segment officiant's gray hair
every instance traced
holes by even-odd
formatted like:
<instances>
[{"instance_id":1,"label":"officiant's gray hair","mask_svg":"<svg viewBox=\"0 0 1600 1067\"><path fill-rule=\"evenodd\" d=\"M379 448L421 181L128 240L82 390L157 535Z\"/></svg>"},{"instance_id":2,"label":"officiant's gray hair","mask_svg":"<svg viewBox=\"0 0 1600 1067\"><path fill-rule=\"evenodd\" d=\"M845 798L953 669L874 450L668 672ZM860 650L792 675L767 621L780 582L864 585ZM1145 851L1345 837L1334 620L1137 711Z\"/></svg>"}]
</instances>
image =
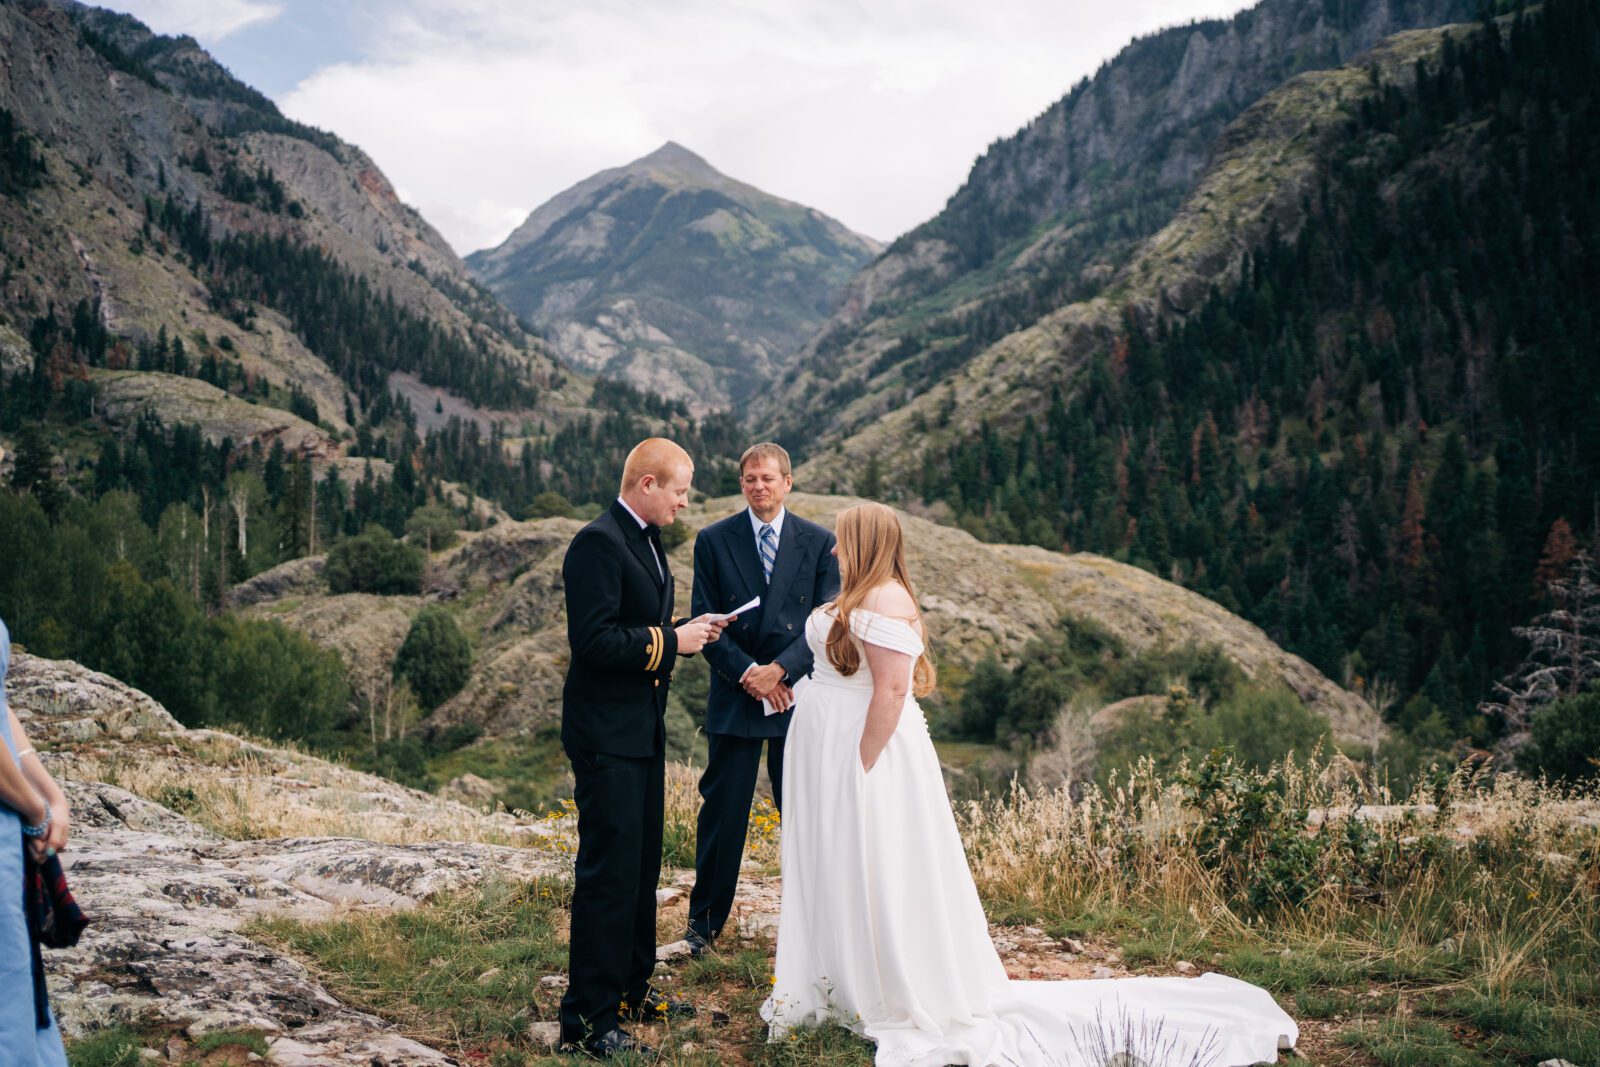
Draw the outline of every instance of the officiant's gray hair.
<instances>
[{"instance_id":1,"label":"officiant's gray hair","mask_svg":"<svg viewBox=\"0 0 1600 1067\"><path fill-rule=\"evenodd\" d=\"M792 476L790 455L782 446L771 442L762 442L751 446L742 454L739 464L739 471L742 477L748 462L770 459L777 463L780 473L786 477Z\"/></svg>"}]
</instances>

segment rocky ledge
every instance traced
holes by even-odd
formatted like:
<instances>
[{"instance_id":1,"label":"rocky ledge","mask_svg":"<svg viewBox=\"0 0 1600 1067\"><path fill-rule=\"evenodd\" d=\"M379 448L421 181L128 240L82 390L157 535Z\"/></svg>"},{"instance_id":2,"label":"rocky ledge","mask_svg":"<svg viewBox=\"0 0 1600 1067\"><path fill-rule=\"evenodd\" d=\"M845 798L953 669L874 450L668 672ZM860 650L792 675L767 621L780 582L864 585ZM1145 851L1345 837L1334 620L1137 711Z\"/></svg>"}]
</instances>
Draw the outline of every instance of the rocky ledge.
<instances>
[{"instance_id":1,"label":"rocky ledge","mask_svg":"<svg viewBox=\"0 0 1600 1067\"><path fill-rule=\"evenodd\" d=\"M288 750L258 745L215 731L186 730L146 694L74 664L17 654L8 687L11 703L70 797L75 823L71 849L63 854L70 883L92 922L76 949L48 953L51 997L69 1039L110 1026L169 1027L195 1038L216 1031L254 1031L267 1038L270 1062L286 1064L450 1064L445 1055L396 1033L387 1022L341 1003L305 968L249 934L250 921L269 916L324 918L359 910L408 908L438 893L467 889L493 879L526 880L567 869L555 853L528 846L539 830ZM272 832L295 824L314 828L360 826L364 835L255 836L253 825ZM454 832L467 840L440 840Z\"/></svg>"}]
</instances>

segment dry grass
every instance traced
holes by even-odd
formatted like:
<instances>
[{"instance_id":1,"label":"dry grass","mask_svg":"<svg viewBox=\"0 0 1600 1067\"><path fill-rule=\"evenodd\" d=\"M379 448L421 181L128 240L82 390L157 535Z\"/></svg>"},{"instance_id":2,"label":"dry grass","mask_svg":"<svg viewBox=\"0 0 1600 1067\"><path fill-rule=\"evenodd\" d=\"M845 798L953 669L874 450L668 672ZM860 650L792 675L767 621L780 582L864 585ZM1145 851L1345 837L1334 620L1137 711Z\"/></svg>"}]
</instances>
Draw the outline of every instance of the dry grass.
<instances>
[{"instance_id":1,"label":"dry grass","mask_svg":"<svg viewBox=\"0 0 1600 1067\"><path fill-rule=\"evenodd\" d=\"M1146 763L1101 790L1010 791L956 807L969 862L991 920L1119 946L1128 967L1164 974L1186 959L1264 985L1299 1019L1313 1062L1369 1064L1600 1062L1600 796L1463 767L1398 803L1368 790L1345 763L1286 763L1263 775L1210 759L1165 778ZM548 1013L518 1014L534 982L564 965L564 889L548 884L488 891L465 915L446 900L408 920L373 917L338 929L275 925L275 937L329 972L350 968L335 984L345 996L403 1023L408 1031L509 1064L544 1062L526 1024ZM226 837L348 835L398 843L443 839L528 845L568 856L576 847L571 804L543 818L477 812L304 754L199 731L173 743L114 754L61 753L69 777L109 782L173 808ZM770 943L740 947L735 957L685 969L678 981L739 1017L752 1012L765 978ZM743 1021L727 1034L706 1028L660 1037L678 1063L727 1062L780 1062ZM667 769L665 850L668 866L692 866L699 770L678 764ZM435 964L451 954L430 947L423 962L399 952L395 922L439 923L438 939L477 946L450 967ZM779 857L778 815L759 804L752 817L749 858L774 871ZM865 1062L861 1043L838 1034L809 1037L805 1061ZM361 994L374 973L393 975L394 989L380 996ZM479 985L485 970L503 966L505 984ZM548 1010L552 990L539 985L533 998Z\"/></svg>"},{"instance_id":2,"label":"dry grass","mask_svg":"<svg viewBox=\"0 0 1600 1067\"><path fill-rule=\"evenodd\" d=\"M444 840L491 844L522 844L546 836L539 822L503 813L485 813L453 801L412 790L289 747L256 742L213 731L192 731L163 745L120 747L109 752L62 753L57 766L65 778L108 783L170 808L230 840L312 836L347 836L397 844Z\"/></svg>"},{"instance_id":3,"label":"dry grass","mask_svg":"<svg viewBox=\"0 0 1600 1067\"><path fill-rule=\"evenodd\" d=\"M1293 1011L1345 1000L1365 1006L1339 1015L1349 1023L1343 1038L1385 1063L1431 1062L1405 1038L1413 1033L1461 1032L1463 1063L1532 1062L1561 1055L1573 1062L1600 1062L1600 977L1600 800L1593 791L1574 793L1507 775L1491 777L1466 765L1397 806L1381 795L1368 807L1360 783L1332 768L1285 764L1262 776L1212 761L1164 781L1146 764L1104 791L1030 793L1023 789L961 807L959 818L972 869L992 919L1038 923L1059 933L1108 932L1125 941L1129 959L1156 965L1200 959L1271 989ZM1383 1025L1383 1006L1426 1024L1412 1029Z\"/></svg>"}]
</instances>

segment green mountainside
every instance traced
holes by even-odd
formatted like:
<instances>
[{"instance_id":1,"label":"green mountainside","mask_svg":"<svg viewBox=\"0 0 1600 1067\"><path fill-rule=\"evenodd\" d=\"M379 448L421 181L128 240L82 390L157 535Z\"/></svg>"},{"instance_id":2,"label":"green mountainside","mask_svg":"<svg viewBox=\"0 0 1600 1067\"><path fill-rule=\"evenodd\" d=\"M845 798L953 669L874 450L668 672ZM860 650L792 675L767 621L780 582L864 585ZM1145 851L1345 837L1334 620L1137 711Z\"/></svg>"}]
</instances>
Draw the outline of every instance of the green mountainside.
<instances>
[{"instance_id":1,"label":"green mountainside","mask_svg":"<svg viewBox=\"0 0 1600 1067\"><path fill-rule=\"evenodd\" d=\"M1239 611L1332 676L1384 691L1399 722L1431 745L1492 742L1500 728L1473 710L1526 647L1511 631L1541 608L1545 587L1595 535L1600 462L1594 297L1600 290L1600 120L1591 73L1600 50L1600 23L1591 4L1553 0L1497 21L1401 34L1342 69L1299 76L1251 108L1224 132L1212 163L1171 223L1147 241L1095 299L1063 307L990 347L927 393L807 463L806 485L843 484L915 501L986 537L1100 552L1137 562Z\"/></svg>"},{"instance_id":2,"label":"green mountainside","mask_svg":"<svg viewBox=\"0 0 1600 1067\"><path fill-rule=\"evenodd\" d=\"M688 403L697 412L741 404L777 377L785 361L826 318L848 278L878 251L878 245L814 210L772 196L723 175L689 150L670 142L646 157L590 177L541 206L500 246L472 254L466 261L473 272L513 309L544 331L571 365Z\"/></svg>"},{"instance_id":3,"label":"green mountainside","mask_svg":"<svg viewBox=\"0 0 1600 1067\"><path fill-rule=\"evenodd\" d=\"M885 254L853 279L835 313L794 360L778 387L757 406L753 422L799 449L830 443L934 385L998 340L1060 307L1096 295L1146 238L1167 224L1211 159L1224 128L1260 98L1300 72L1338 67L1358 52L1397 32L1473 18L1477 0L1265 0L1236 16L1175 27L1138 39L1017 133L993 143L939 215L895 240Z\"/></svg>"},{"instance_id":4,"label":"green mountainside","mask_svg":"<svg viewBox=\"0 0 1600 1067\"><path fill-rule=\"evenodd\" d=\"M0 570L0 612L20 644L150 685L189 715L253 716L241 694L290 723L342 724L348 700L333 657L272 624L239 622L224 612L230 587L266 569L358 539L390 562L410 558L393 540L415 530L423 542L523 514L537 501L545 515L610 497L625 450L649 432L670 432L704 455L703 483L726 478L727 420L702 426L680 405L574 374L466 269L358 147L286 119L267 98L234 79L191 39L157 36L132 18L57 0L0 4L0 558L28 563Z\"/></svg>"},{"instance_id":5,"label":"green mountainside","mask_svg":"<svg viewBox=\"0 0 1600 1067\"><path fill-rule=\"evenodd\" d=\"M82 304L102 326L107 339L75 338L71 362L126 366L119 349L165 338L183 345L183 362L191 375L211 358L230 381L303 394L331 431L348 431L402 373L486 408L557 409L572 404L552 354L488 294L474 287L458 259L358 148L283 117L268 99L233 78L190 39L158 36L130 17L70 3L0 4L0 35L5 43L0 99L13 140L28 145L37 163L28 186L0 199L5 279L0 286L0 324L15 349L41 316L67 319Z\"/></svg>"}]
</instances>

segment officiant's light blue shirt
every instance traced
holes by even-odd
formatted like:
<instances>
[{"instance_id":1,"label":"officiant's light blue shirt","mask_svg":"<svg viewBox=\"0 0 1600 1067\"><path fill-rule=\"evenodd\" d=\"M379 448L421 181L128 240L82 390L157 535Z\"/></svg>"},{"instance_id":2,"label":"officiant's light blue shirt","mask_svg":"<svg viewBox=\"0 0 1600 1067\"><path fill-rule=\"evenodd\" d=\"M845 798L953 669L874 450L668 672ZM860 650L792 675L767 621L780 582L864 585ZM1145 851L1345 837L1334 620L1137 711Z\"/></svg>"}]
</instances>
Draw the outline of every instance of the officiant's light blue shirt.
<instances>
[{"instance_id":1,"label":"officiant's light blue shirt","mask_svg":"<svg viewBox=\"0 0 1600 1067\"><path fill-rule=\"evenodd\" d=\"M786 508L780 505L780 509L777 515L770 524L773 528L775 540L774 554L776 554L776 544L781 544L782 527L786 514ZM751 508L746 508L752 524L753 535L756 541L758 560L760 553L760 536L762 527L769 524L763 523Z\"/></svg>"}]
</instances>

